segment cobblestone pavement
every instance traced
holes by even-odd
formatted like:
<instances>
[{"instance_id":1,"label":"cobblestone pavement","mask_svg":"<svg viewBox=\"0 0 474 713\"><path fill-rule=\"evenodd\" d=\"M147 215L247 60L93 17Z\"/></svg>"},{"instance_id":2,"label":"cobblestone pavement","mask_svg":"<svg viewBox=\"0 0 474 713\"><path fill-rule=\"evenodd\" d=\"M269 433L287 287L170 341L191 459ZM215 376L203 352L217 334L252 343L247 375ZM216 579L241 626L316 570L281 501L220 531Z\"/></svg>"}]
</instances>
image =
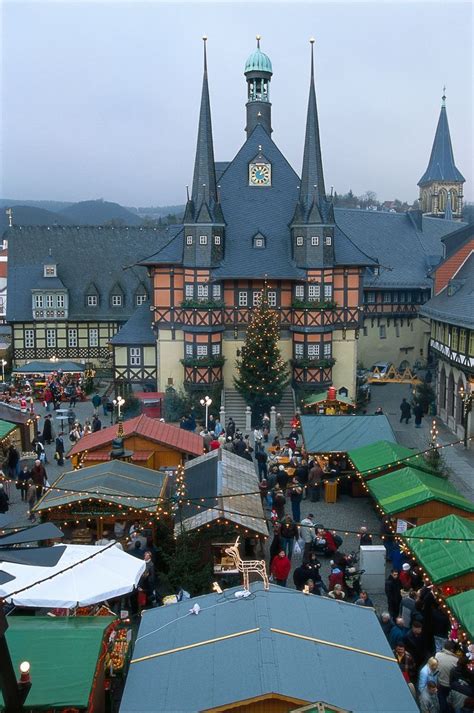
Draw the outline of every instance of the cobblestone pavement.
<instances>
[{"instance_id":1,"label":"cobblestone pavement","mask_svg":"<svg viewBox=\"0 0 474 713\"><path fill-rule=\"evenodd\" d=\"M439 433L438 442L443 445L460 439L442 423L440 419L427 416L423 419L421 428L415 428L413 417L408 425L400 422L400 412L399 407L403 397L410 399L412 394L412 386L404 384L377 384L371 386L372 397L367 409L367 413L373 413L378 406L382 406L384 413L388 418L391 424L398 442L402 445L422 451L429 447L430 431L433 420L436 422ZM474 501L474 446L471 441L470 448L466 450L462 443L455 446L445 448L441 451L451 471L450 480L464 496Z\"/></svg>"}]
</instances>

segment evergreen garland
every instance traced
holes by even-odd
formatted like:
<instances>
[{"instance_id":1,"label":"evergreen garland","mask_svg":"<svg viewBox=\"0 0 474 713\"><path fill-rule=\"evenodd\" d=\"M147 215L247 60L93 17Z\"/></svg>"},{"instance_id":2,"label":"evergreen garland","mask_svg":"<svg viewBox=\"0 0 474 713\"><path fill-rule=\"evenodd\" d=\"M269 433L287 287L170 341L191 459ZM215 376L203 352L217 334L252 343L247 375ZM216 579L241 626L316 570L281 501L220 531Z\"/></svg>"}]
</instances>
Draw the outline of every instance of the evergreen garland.
<instances>
[{"instance_id":1,"label":"evergreen garland","mask_svg":"<svg viewBox=\"0 0 474 713\"><path fill-rule=\"evenodd\" d=\"M280 332L278 316L276 312L269 307L265 287L263 291L260 305L254 309L251 321L247 330L245 343L241 351L241 358L235 361L239 375L233 379L237 390L252 409L253 422L258 424L265 412L269 413L271 406L278 404L289 381L288 369L282 358L278 344Z\"/></svg>"}]
</instances>

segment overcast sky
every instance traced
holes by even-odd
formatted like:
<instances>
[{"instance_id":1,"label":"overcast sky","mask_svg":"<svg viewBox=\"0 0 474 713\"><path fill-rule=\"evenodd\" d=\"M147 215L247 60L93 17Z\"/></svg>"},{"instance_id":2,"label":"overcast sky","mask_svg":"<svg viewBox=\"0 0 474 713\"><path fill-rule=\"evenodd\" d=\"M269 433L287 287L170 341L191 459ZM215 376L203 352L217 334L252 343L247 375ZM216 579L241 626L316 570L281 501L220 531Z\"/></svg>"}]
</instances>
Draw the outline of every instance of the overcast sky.
<instances>
[{"instance_id":1,"label":"overcast sky","mask_svg":"<svg viewBox=\"0 0 474 713\"><path fill-rule=\"evenodd\" d=\"M246 87L243 71L246 58L255 47L255 34L262 34L262 49L271 57L274 73L271 85L273 139L299 174L301 169L309 79L309 37L316 37L316 85L326 186L334 185L337 192L374 190L380 199L398 198L411 201L417 197L417 183L427 164L441 104L442 87L446 83L447 107L456 163L466 179L465 198L473 201L472 62L472 6L471 2L375 3L237 3L83 2L79 3L2 1L2 122L1 197L76 201L101 197L132 206L184 203L186 184L191 184L202 76L202 34L208 35L209 75L216 160L231 160L244 141Z\"/></svg>"}]
</instances>

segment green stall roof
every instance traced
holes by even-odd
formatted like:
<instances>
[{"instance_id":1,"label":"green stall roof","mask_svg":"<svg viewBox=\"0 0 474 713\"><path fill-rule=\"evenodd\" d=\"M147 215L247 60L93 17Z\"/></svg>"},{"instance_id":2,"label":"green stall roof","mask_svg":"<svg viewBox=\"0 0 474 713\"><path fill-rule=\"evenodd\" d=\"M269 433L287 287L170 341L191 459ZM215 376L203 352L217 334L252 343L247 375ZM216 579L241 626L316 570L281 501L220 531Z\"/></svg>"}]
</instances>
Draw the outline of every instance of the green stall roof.
<instances>
[{"instance_id":1,"label":"green stall roof","mask_svg":"<svg viewBox=\"0 0 474 713\"><path fill-rule=\"evenodd\" d=\"M347 453L357 471L362 471L362 475L367 475L367 471L371 470L384 469L390 465L397 467L397 461L403 460L417 453L413 450L405 447L393 442L384 440L365 446L353 449ZM416 459L422 464L423 462L420 458ZM416 460L412 463L416 468ZM405 462L406 466L410 462Z\"/></svg>"},{"instance_id":2,"label":"green stall roof","mask_svg":"<svg viewBox=\"0 0 474 713\"><path fill-rule=\"evenodd\" d=\"M450 515L426 524L413 528L402 535L418 561L429 576L432 582L437 584L474 571L474 522L455 515ZM455 540L465 540L463 543ZM426 538L440 538L438 539L424 539Z\"/></svg>"},{"instance_id":3,"label":"green stall roof","mask_svg":"<svg viewBox=\"0 0 474 713\"><path fill-rule=\"evenodd\" d=\"M2 420L0 420L0 440L4 439L7 435L17 427L16 424L12 423Z\"/></svg>"},{"instance_id":4,"label":"green stall roof","mask_svg":"<svg viewBox=\"0 0 474 713\"><path fill-rule=\"evenodd\" d=\"M367 481L367 486L371 494L387 514L394 514L433 500L440 501L469 512L474 512L474 504L461 495L457 491L448 481L412 467L406 467L396 471Z\"/></svg>"},{"instance_id":5,"label":"green stall roof","mask_svg":"<svg viewBox=\"0 0 474 713\"><path fill-rule=\"evenodd\" d=\"M446 602L451 610L453 612L465 631L471 639L474 639L474 590L470 590L447 598Z\"/></svg>"},{"instance_id":6,"label":"green stall roof","mask_svg":"<svg viewBox=\"0 0 474 713\"><path fill-rule=\"evenodd\" d=\"M30 661L32 685L26 700L25 708L52 709L67 707L87 707L105 631L112 621L113 617L79 617L75 618L57 617L15 617L8 617L9 626L6 636L15 672L18 672L20 663L25 660ZM0 709L4 711L4 702L0 691Z\"/></svg>"}]
</instances>

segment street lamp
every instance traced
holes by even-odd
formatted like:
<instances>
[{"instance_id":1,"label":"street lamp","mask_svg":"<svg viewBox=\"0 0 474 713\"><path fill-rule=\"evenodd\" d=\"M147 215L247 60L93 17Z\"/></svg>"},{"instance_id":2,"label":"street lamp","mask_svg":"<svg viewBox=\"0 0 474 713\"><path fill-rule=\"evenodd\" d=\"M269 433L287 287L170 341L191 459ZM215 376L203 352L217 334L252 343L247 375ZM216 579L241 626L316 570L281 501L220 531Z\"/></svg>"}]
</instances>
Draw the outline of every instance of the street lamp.
<instances>
[{"instance_id":1,"label":"street lamp","mask_svg":"<svg viewBox=\"0 0 474 713\"><path fill-rule=\"evenodd\" d=\"M121 416L121 409L124 404L125 404L125 400L122 396L118 396L116 400L115 398L113 401L114 408L117 407L118 413L118 420L120 420Z\"/></svg>"},{"instance_id":2,"label":"street lamp","mask_svg":"<svg viewBox=\"0 0 474 713\"><path fill-rule=\"evenodd\" d=\"M5 366L7 365L7 361L3 359L1 360L2 374L2 383L4 383L5 379Z\"/></svg>"},{"instance_id":3,"label":"street lamp","mask_svg":"<svg viewBox=\"0 0 474 713\"><path fill-rule=\"evenodd\" d=\"M207 431L208 425L208 410L211 404L212 404L212 400L209 396L205 396L204 398L200 400L200 402L201 406L205 406L205 427Z\"/></svg>"},{"instance_id":4,"label":"street lamp","mask_svg":"<svg viewBox=\"0 0 474 713\"><path fill-rule=\"evenodd\" d=\"M470 419L469 416L470 416L472 409L473 393L469 387L469 391L465 391L464 387L462 384L459 389L459 397L463 405L463 412L464 434L464 446L467 450L468 446L469 423Z\"/></svg>"}]
</instances>

